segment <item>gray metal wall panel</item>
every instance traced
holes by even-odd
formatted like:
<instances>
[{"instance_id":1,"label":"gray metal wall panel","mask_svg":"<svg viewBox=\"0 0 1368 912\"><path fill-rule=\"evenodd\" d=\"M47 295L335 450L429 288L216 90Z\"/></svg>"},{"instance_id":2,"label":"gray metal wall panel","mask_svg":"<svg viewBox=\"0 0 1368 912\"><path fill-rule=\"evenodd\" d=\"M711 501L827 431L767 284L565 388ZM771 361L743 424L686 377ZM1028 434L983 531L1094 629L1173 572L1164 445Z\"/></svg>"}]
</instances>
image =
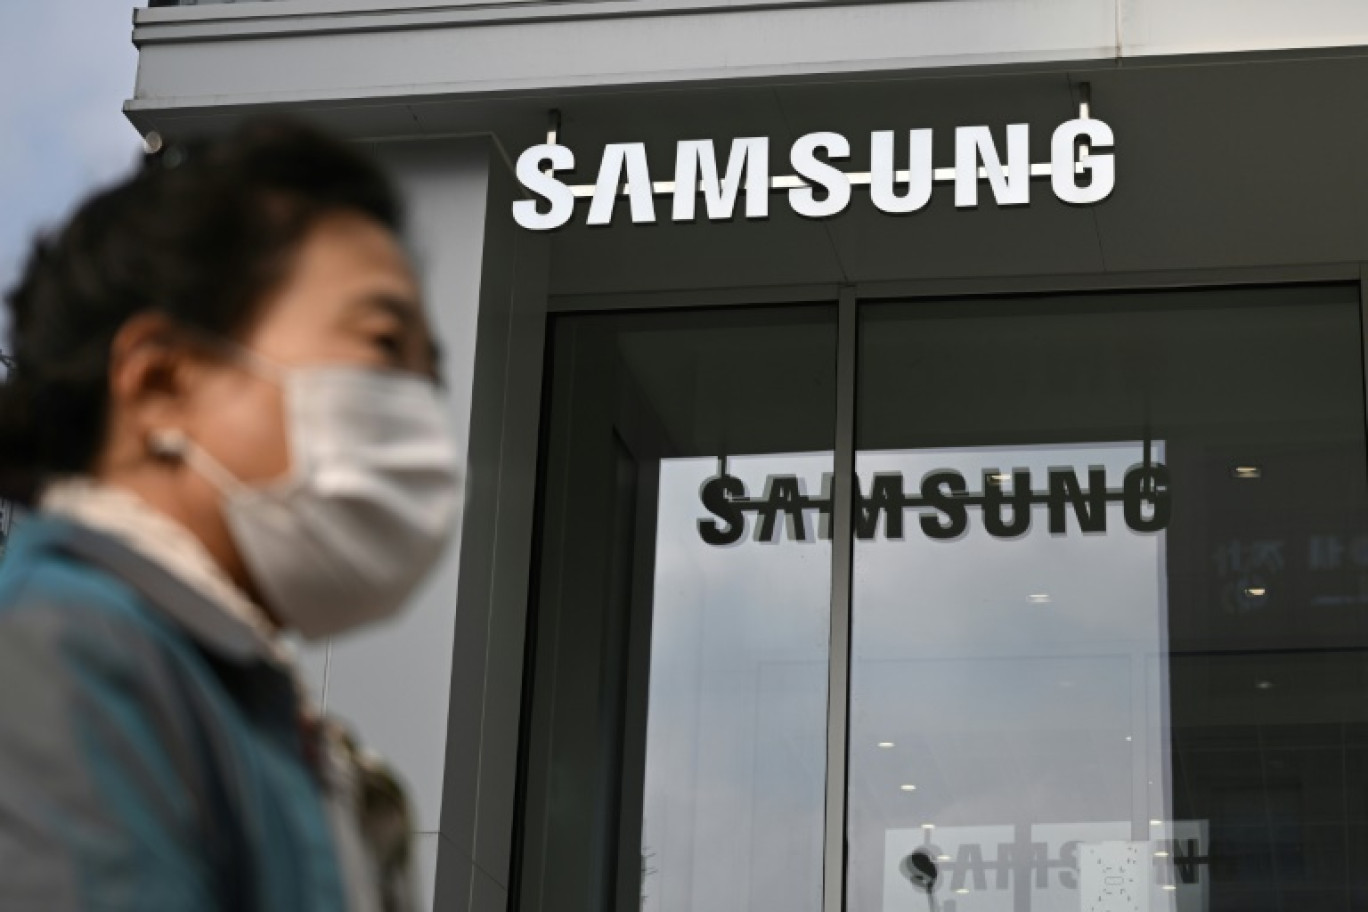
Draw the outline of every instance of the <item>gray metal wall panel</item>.
<instances>
[{"instance_id":1,"label":"gray metal wall panel","mask_svg":"<svg viewBox=\"0 0 1368 912\"><path fill-rule=\"evenodd\" d=\"M418 879L418 909L432 909L437 860L440 838L439 834L421 834L416 836L413 848L414 852L414 865Z\"/></svg>"},{"instance_id":2,"label":"gray metal wall panel","mask_svg":"<svg viewBox=\"0 0 1368 912\"><path fill-rule=\"evenodd\" d=\"M507 912L508 902L507 890L477 868L474 872L470 912Z\"/></svg>"},{"instance_id":3,"label":"gray metal wall panel","mask_svg":"<svg viewBox=\"0 0 1368 912\"><path fill-rule=\"evenodd\" d=\"M475 860L501 887L506 887L512 839L523 678L524 637L531 569L540 408L548 274L549 239L517 235L514 261L504 265L513 273L507 340L508 349L498 411L501 420L499 458L501 474L491 571L489 628L485 658L486 667L481 742L481 774L477 798ZM511 175L496 198L507 204L514 194Z\"/></svg>"},{"instance_id":4,"label":"gray metal wall panel","mask_svg":"<svg viewBox=\"0 0 1368 912\"><path fill-rule=\"evenodd\" d=\"M508 332L512 278L511 264L516 254L516 236L506 228L494 205L488 205L489 218L482 247L479 319L471 334L477 345L471 356L474 382L481 398L472 404L467 491L469 497L460 559L462 572L457 592L457 612L452 672L449 682L449 737L445 761L445 786L441 811L442 829L449 846L472 860L476 854L479 785L483 774L482 743L486 719L485 704L488 644L493 606L491 598L502 470L500 455L504 379L507 373ZM500 197L492 191L495 180L507 181L496 166L487 192L491 201Z\"/></svg>"},{"instance_id":5,"label":"gray metal wall panel","mask_svg":"<svg viewBox=\"0 0 1368 912\"><path fill-rule=\"evenodd\" d=\"M1339 114L1357 109L1368 81L1368 59L1270 62L1255 66L1152 70L1144 73L1099 75L1094 84L1097 97L1113 108L1120 150L1117 193L1094 211L1108 271L1235 267L1368 260L1368 187L1361 164L1368 158L1368 124L1361 118Z\"/></svg>"},{"instance_id":6,"label":"gray metal wall panel","mask_svg":"<svg viewBox=\"0 0 1368 912\"><path fill-rule=\"evenodd\" d=\"M1321 47L1342 47L1368 44L1368 5L1358 0L1199 0L1121 0L1120 43L1122 57L1183 54L1202 54Z\"/></svg>"},{"instance_id":7,"label":"gray metal wall panel","mask_svg":"<svg viewBox=\"0 0 1368 912\"><path fill-rule=\"evenodd\" d=\"M418 831L430 834L438 832L447 742L446 728L459 571L460 535L407 613L398 620L365 633L335 641L328 666L328 710L353 723L369 744L393 762L407 779L417 812ZM401 147L381 150L411 202L411 229L437 338L444 349L449 398L457 431L466 438L471 423L476 326L480 287L489 157L485 140L416 149Z\"/></svg>"},{"instance_id":8,"label":"gray metal wall panel","mask_svg":"<svg viewBox=\"0 0 1368 912\"><path fill-rule=\"evenodd\" d=\"M546 289L548 239L518 231L502 214L513 198L516 185L488 138L464 142L459 148L477 148L487 176L479 206L455 198L434 199L431 186L447 168L452 142L405 144L402 152L386 153L414 194L428 194L420 205L442 215L414 227L421 260L448 259L447 244L456 244L456 267L478 284L473 301L450 302L437 282L430 288L432 307L439 320L449 307L474 308L474 320L463 327L461 345L446 353L470 384L467 496L458 570L446 593L455 599L454 634L444 641L449 651L448 678L442 683L446 712L407 714L404 725L437 731L444 741L441 801L423 810L438 819L441 836L435 862L434 904L443 909L483 908L506 891L513 812L522 680L523 633L528 592ZM478 245L443 229L443 221L457 218L481 223Z\"/></svg>"},{"instance_id":9,"label":"gray metal wall panel","mask_svg":"<svg viewBox=\"0 0 1368 912\"><path fill-rule=\"evenodd\" d=\"M175 25L146 25L135 36L142 44L134 109L272 102L349 99L668 82L826 72L842 72L1113 56L1116 48L1115 4L1109 0L954 0L950 2L896 3L605 18L574 18L551 22L513 20L467 29L459 25L386 29L385 14L373 14L374 31L244 38L242 21L227 18L210 29L196 21L195 39L181 42Z\"/></svg>"},{"instance_id":10,"label":"gray metal wall panel","mask_svg":"<svg viewBox=\"0 0 1368 912\"><path fill-rule=\"evenodd\" d=\"M335 13L316 0L281 1L140 11L135 38L142 48L137 88L130 109L149 124L158 112L243 104L387 100L397 104L438 96L480 97L489 93L936 68L974 65L1368 45L1368 7L1359 0L1309 0L1295 5L1273 0L1002 0L810 5L766 9L730 4L699 10L693 0L503 4L429 3L398 7L391 3L337 3Z\"/></svg>"},{"instance_id":11,"label":"gray metal wall panel","mask_svg":"<svg viewBox=\"0 0 1368 912\"><path fill-rule=\"evenodd\" d=\"M621 209L610 227L585 227L586 201L580 201L573 222L553 237L552 291L558 295L584 295L841 281L864 283L978 277L1074 275L1359 261L1368 258L1368 182L1360 163L1368 159L1368 122L1351 116L1368 81L1368 56L1328 56L1316 59L1205 61L1123 69L779 87L770 94L781 115L788 128L772 133L774 172L783 173L788 139L805 130L836 129L852 143L851 170L861 170L871 130L931 127L937 131L936 164L952 165L955 125L1030 123L1034 162L1047 161L1050 133L1076 111L1076 82L1090 82L1095 112L1116 130L1117 189L1109 199L1092 207L1069 207L1053 197L1048 180L1034 180L1030 205L1001 209L989 200L973 211L956 209L950 185L938 185L926 210L894 217L875 211L866 189L857 189L847 211L821 222L793 216L782 192L771 192L769 221L632 225ZM565 140L587 161L581 171L592 175L604 137L627 139L621 119L569 99L562 112L574 120ZM669 124L676 104L686 126L697 101L677 92L652 98L652 123ZM653 148L669 153L689 133L666 127L648 137ZM736 125L720 112L716 136L724 142ZM658 179L669 177L668 154L652 156ZM668 218L669 197L659 197L656 206Z\"/></svg>"}]
</instances>

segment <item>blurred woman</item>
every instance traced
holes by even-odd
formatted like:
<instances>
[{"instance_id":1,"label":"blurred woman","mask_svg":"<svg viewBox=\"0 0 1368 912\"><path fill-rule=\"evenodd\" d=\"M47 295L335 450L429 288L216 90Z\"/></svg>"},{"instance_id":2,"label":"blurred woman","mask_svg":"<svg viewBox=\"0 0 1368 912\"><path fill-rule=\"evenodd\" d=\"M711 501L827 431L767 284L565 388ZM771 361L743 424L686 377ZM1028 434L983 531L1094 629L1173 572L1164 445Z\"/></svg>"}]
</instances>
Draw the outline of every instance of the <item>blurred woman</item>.
<instances>
[{"instance_id":1,"label":"blurred woman","mask_svg":"<svg viewBox=\"0 0 1368 912\"><path fill-rule=\"evenodd\" d=\"M9 303L13 368L0 390L0 495L31 507L0 567L0 909L251 910L258 912L401 909L410 906L407 809L398 783L303 701L282 633L325 638L394 614L441 553L458 511L460 478L432 341L414 273L398 241L399 206L382 173L356 151L301 125L277 121L251 123L225 139L150 155L138 173L84 203L64 228L36 243Z\"/></svg>"}]
</instances>

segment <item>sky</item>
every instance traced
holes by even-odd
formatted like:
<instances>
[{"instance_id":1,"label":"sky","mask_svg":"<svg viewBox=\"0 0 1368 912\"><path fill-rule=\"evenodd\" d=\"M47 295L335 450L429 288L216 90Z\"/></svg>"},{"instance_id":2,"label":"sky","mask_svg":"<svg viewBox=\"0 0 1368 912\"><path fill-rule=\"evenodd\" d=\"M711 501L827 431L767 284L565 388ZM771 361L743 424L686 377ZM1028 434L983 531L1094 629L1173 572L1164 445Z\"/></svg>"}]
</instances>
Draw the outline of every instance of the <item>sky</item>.
<instances>
[{"instance_id":1,"label":"sky","mask_svg":"<svg viewBox=\"0 0 1368 912\"><path fill-rule=\"evenodd\" d=\"M132 9L146 4L129 0L3 0L0 4L0 102L0 288L8 290L14 282L34 232L59 224L84 195L133 166L140 149L140 137L122 113L122 102L133 94L137 55L131 41ZM8 313L0 311L0 339L8 339Z\"/></svg>"}]
</instances>

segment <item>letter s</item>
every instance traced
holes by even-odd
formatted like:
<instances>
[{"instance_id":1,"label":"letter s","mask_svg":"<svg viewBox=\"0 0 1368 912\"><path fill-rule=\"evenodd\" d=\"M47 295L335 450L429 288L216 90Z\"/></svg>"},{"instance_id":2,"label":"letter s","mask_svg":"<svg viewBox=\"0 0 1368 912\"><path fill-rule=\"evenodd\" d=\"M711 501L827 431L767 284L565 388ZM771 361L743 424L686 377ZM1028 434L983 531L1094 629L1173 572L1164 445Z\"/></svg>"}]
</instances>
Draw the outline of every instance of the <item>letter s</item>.
<instances>
[{"instance_id":1,"label":"letter s","mask_svg":"<svg viewBox=\"0 0 1368 912\"><path fill-rule=\"evenodd\" d=\"M929 538L939 540L952 540L963 534L968 528L967 506L959 499L967 492L966 481L960 473L950 470L928 473L922 480L921 495L926 504L944 516L943 524L935 514L925 514L920 517L920 524L923 531Z\"/></svg>"},{"instance_id":2,"label":"letter s","mask_svg":"<svg viewBox=\"0 0 1368 912\"><path fill-rule=\"evenodd\" d=\"M790 205L797 214L810 218L822 218L836 215L845 209L851 198L851 185L848 177L837 168L817 158L816 149L825 149L833 160L847 159L851 153L848 140L840 134L828 132L806 134L794 143L791 153L791 162L798 176L823 189L826 197L818 202L813 185L789 190Z\"/></svg>"},{"instance_id":3,"label":"letter s","mask_svg":"<svg viewBox=\"0 0 1368 912\"><path fill-rule=\"evenodd\" d=\"M513 203L513 214L517 223L528 230L541 231L551 230L564 226L574 214L574 191L553 176L555 172L574 168L574 156L570 148L557 144L540 144L528 148L520 155L516 164L516 177L525 188L546 200L550 205L546 213L538 212L538 201L529 199L518 200ZM549 173L543 171L544 163L550 164Z\"/></svg>"},{"instance_id":4,"label":"letter s","mask_svg":"<svg viewBox=\"0 0 1368 912\"><path fill-rule=\"evenodd\" d=\"M730 475L720 475L707 480L701 488L700 495L704 507L716 517L726 523L725 527L710 519L699 519L698 524L699 535L706 544L717 546L732 545L741 540L745 533L745 523L742 508L732 501L746 497L745 485L740 479Z\"/></svg>"}]
</instances>

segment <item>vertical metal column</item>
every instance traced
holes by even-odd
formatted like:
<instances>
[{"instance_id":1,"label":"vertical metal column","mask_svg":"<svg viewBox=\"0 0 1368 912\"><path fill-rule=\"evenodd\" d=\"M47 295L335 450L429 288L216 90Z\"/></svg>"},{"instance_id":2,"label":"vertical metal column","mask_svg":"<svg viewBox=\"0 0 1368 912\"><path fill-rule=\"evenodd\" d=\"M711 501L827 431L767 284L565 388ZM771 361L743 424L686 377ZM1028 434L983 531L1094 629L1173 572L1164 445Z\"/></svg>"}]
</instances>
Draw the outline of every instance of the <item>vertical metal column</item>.
<instances>
[{"instance_id":1,"label":"vertical metal column","mask_svg":"<svg viewBox=\"0 0 1368 912\"><path fill-rule=\"evenodd\" d=\"M855 414L857 329L855 289L846 285L840 292L838 312L836 410L832 519L832 562L830 618L826 794L825 806L823 912L843 912L845 905L846 834L851 608L853 545L852 527L855 472Z\"/></svg>"},{"instance_id":2,"label":"vertical metal column","mask_svg":"<svg viewBox=\"0 0 1368 912\"><path fill-rule=\"evenodd\" d=\"M1365 434L1368 435L1368 263L1361 263L1360 268L1359 284L1360 326L1360 342L1361 364L1364 376Z\"/></svg>"}]
</instances>

